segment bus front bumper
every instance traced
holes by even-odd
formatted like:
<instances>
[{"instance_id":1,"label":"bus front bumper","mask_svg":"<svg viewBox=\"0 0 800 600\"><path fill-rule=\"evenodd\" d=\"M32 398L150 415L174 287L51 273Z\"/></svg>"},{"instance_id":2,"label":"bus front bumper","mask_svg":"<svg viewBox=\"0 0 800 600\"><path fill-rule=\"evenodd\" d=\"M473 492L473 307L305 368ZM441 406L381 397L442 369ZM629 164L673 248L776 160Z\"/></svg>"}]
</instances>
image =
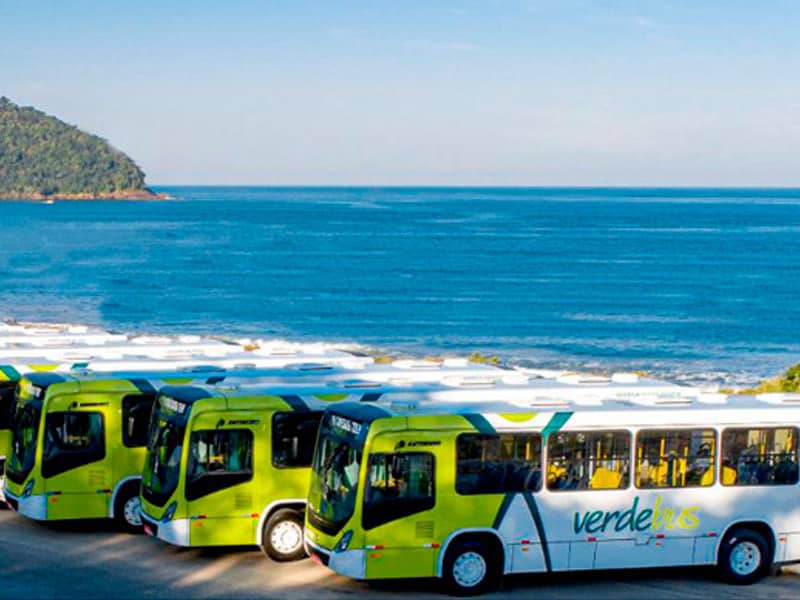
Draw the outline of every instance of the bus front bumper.
<instances>
[{"instance_id":1,"label":"bus front bumper","mask_svg":"<svg viewBox=\"0 0 800 600\"><path fill-rule=\"evenodd\" d=\"M364 580L366 577L366 551L362 549L347 550L340 552L332 552L312 542L306 537L304 541L306 552L311 558L313 562L327 567L337 573L356 580Z\"/></svg>"},{"instance_id":2,"label":"bus front bumper","mask_svg":"<svg viewBox=\"0 0 800 600\"><path fill-rule=\"evenodd\" d=\"M171 544L178 546L186 547L190 546L189 528L190 523L189 519L174 519L166 522L162 522L153 518L142 511L141 515L145 532L149 535Z\"/></svg>"},{"instance_id":3,"label":"bus front bumper","mask_svg":"<svg viewBox=\"0 0 800 600\"><path fill-rule=\"evenodd\" d=\"M45 495L35 495L24 497L17 496L6 489L5 492L5 502L9 508L31 519L43 521L47 519L47 505L48 497Z\"/></svg>"}]
</instances>

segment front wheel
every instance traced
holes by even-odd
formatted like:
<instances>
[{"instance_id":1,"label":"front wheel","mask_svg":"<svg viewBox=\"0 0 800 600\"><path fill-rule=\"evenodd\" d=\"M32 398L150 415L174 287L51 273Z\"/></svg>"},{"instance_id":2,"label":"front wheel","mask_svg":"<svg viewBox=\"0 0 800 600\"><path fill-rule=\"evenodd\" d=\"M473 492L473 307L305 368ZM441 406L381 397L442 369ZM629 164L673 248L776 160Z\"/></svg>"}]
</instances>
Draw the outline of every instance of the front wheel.
<instances>
[{"instance_id":1,"label":"front wheel","mask_svg":"<svg viewBox=\"0 0 800 600\"><path fill-rule=\"evenodd\" d=\"M770 571L771 563L769 556L769 545L763 535L756 531L745 528L737 528L727 535L722 544L719 554L718 566L724 579L735 584L745 585L754 583L761 579Z\"/></svg>"},{"instance_id":2,"label":"front wheel","mask_svg":"<svg viewBox=\"0 0 800 600\"><path fill-rule=\"evenodd\" d=\"M299 560L305 557L305 550L303 544L303 517L298 511L290 509L279 509L268 518L264 526L262 538L262 551L275 561L283 562Z\"/></svg>"},{"instance_id":3,"label":"front wheel","mask_svg":"<svg viewBox=\"0 0 800 600\"><path fill-rule=\"evenodd\" d=\"M463 596L478 595L493 589L499 584L501 573L501 567L498 560L483 543L477 540L470 540L457 543L448 549L445 559L443 577L448 590L454 595Z\"/></svg>"},{"instance_id":4,"label":"front wheel","mask_svg":"<svg viewBox=\"0 0 800 600\"><path fill-rule=\"evenodd\" d=\"M115 520L122 530L131 533L141 533L143 530L143 524L141 516L141 502L139 494L140 490L139 483L125 485L118 493L115 501L114 514Z\"/></svg>"}]
</instances>

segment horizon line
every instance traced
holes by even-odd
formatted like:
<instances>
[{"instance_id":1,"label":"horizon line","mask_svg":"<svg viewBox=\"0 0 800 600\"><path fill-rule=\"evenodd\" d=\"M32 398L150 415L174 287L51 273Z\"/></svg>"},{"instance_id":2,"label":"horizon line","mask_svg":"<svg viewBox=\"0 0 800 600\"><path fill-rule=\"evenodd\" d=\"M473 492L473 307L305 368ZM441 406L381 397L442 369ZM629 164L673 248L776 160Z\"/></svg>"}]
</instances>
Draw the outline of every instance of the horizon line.
<instances>
[{"instance_id":1,"label":"horizon line","mask_svg":"<svg viewBox=\"0 0 800 600\"><path fill-rule=\"evenodd\" d=\"M473 185L467 184L367 184L363 183L343 184L248 184L244 183L226 184L211 184L160 183L156 184L148 184L146 188L195 188L199 187L212 188L259 188L312 189L415 189L423 188L434 189L540 189L563 190L725 190L733 191L740 190L761 190L800 191L800 185L770 185L766 186L748 185L738 186L724 185L576 185L556 184L552 185L538 184L531 185L525 184L498 184L494 185L480 184Z\"/></svg>"}]
</instances>

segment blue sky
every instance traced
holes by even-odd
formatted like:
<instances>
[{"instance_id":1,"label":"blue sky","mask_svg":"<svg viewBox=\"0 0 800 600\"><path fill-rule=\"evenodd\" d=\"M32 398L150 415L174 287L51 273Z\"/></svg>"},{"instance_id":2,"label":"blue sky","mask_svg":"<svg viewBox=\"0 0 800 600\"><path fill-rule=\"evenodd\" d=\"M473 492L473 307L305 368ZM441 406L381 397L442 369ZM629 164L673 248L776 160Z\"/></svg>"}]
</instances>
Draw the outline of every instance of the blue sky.
<instances>
[{"instance_id":1,"label":"blue sky","mask_svg":"<svg viewBox=\"0 0 800 600\"><path fill-rule=\"evenodd\" d=\"M35 106L107 138L141 163L151 184L650 185L800 185L800 1L699 1L415 1L154 1L0 0L0 95Z\"/></svg>"}]
</instances>

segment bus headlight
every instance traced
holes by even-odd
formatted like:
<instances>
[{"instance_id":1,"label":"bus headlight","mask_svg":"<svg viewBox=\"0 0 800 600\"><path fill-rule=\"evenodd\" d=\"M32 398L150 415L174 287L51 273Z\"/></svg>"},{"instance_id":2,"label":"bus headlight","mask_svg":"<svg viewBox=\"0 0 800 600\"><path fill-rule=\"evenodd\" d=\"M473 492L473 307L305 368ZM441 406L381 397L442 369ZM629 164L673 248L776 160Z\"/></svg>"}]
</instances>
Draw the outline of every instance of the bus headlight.
<instances>
[{"instance_id":1,"label":"bus headlight","mask_svg":"<svg viewBox=\"0 0 800 600\"><path fill-rule=\"evenodd\" d=\"M164 513L161 519L161 522L168 522L173 518L177 508L177 501L171 503Z\"/></svg>"},{"instance_id":2,"label":"bus headlight","mask_svg":"<svg viewBox=\"0 0 800 600\"><path fill-rule=\"evenodd\" d=\"M354 531L351 529L344 533L344 534L340 540L334 548L334 552L338 553L346 551L353 537Z\"/></svg>"},{"instance_id":3,"label":"bus headlight","mask_svg":"<svg viewBox=\"0 0 800 600\"><path fill-rule=\"evenodd\" d=\"M27 498L31 496L35 482L35 479L32 478L25 486L22 492L21 497L23 498Z\"/></svg>"}]
</instances>

